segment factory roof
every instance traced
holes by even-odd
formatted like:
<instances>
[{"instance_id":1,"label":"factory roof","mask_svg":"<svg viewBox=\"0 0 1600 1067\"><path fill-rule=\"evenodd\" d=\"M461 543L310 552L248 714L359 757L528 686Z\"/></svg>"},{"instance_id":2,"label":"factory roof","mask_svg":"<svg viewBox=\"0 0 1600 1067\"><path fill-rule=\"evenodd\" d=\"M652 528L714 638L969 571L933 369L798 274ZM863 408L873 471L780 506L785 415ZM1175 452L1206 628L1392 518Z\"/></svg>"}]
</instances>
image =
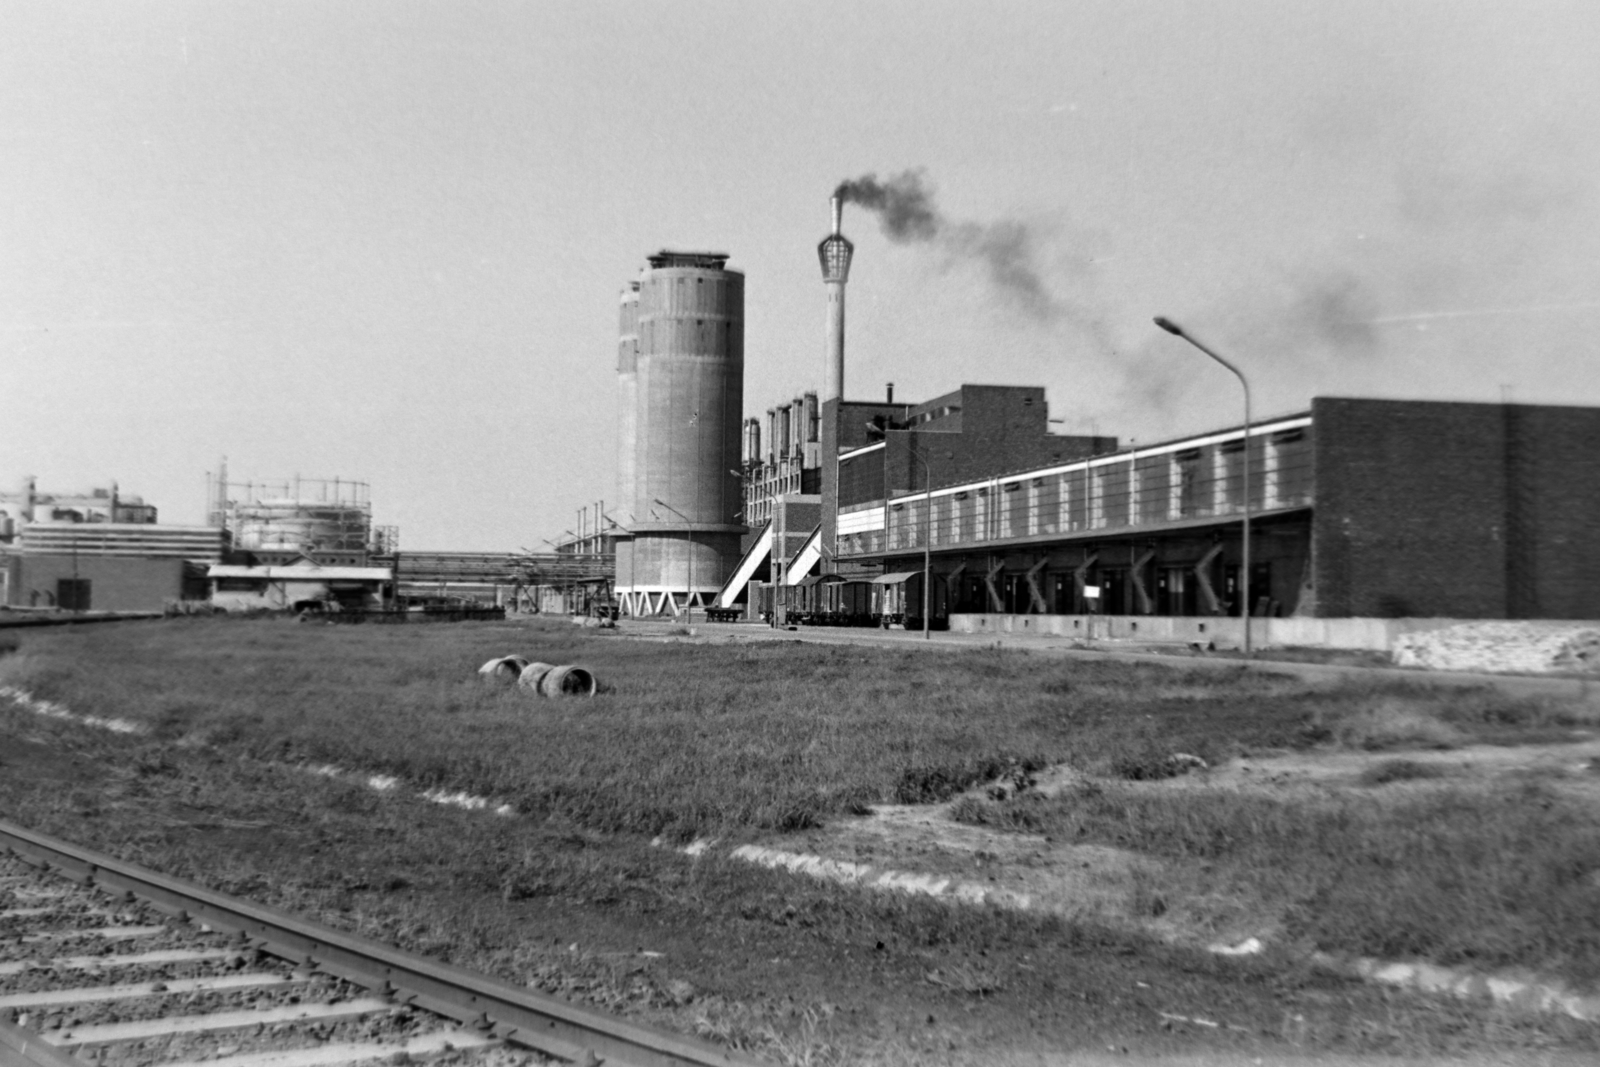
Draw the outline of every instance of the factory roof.
<instances>
[{"instance_id":1,"label":"factory roof","mask_svg":"<svg viewBox=\"0 0 1600 1067\"><path fill-rule=\"evenodd\" d=\"M299 564L286 566L211 565L208 569L208 578L244 578L275 581L315 581L348 580L385 581L392 579L392 570L386 567L320 566Z\"/></svg>"}]
</instances>

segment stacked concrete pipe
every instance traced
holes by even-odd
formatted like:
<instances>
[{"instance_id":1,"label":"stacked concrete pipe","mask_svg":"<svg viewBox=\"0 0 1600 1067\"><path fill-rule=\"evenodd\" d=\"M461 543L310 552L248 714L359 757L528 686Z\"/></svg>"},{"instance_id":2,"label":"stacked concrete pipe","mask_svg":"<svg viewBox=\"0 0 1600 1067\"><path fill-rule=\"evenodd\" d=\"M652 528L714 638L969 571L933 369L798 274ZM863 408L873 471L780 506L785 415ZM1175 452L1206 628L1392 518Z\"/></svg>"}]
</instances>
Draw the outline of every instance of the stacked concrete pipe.
<instances>
[{"instance_id":1,"label":"stacked concrete pipe","mask_svg":"<svg viewBox=\"0 0 1600 1067\"><path fill-rule=\"evenodd\" d=\"M514 681L519 688L531 690L544 697L593 696L598 692L599 684L593 672L581 666L532 662L522 656L511 655L489 660L477 672L486 681L502 683Z\"/></svg>"},{"instance_id":2,"label":"stacked concrete pipe","mask_svg":"<svg viewBox=\"0 0 1600 1067\"><path fill-rule=\"evenodd\" d=\"M518 687L533 690L544 697L583 696L592 696L598 691L598 683L592 672L580 666L568 665L555 665L539 662L526 664L517 680Z\"/></svg>"},{"instance_id":3,"label":"stacked concrete pipe","mask_svg":"<svg viewBox=\"0 0 1600 1067\"><path fill-rule=\"evenodd\" d=\"M526 658L514 654L489 660L478 669L478 673L485 681L498 682L510 682L519 680L528 663Z\"/></svg>"}]
</instances>

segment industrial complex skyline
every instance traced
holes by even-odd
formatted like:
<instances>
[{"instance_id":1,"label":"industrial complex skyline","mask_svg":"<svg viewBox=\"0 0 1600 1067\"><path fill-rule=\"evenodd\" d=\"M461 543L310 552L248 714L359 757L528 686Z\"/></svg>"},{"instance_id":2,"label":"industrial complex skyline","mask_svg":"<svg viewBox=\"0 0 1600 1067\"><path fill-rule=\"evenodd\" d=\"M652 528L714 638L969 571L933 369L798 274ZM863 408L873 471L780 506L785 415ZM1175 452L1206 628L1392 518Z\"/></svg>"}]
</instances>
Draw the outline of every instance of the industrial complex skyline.
<instances>
[{"instance_id":1,"label":"industrial complex skyline","mask_svg":"<svg viewBox=\"0 0 1600 1067\"><path fill-rule=\"evenodd\" d=\"M1153 3L577 6L437 3L303 6L110 3L18 5L0 49L0 131L8 140L0 222L0 486L29 475L64 491L117 481L179 524L204 521L205 475L225 453L236 478L341 475L370 483L377 521L400 526L403 547L511 550L558 534L616 483L617 288L657 249L721 249L744 278L744 414L824 388L824 294L815 259L833 190L852 182L844 229L858 249L850 284L849 400L934 396L960 382L1045 386L1058 432L1154 441L1231 421L1237 383L1149 322L1167 313L1226 351L1250 373L1261 415L1299 411L1316 395L1600 405L1593 325L1600 310L1599 72L1588 53L1600 15L1585 4Z\"/></svg>"}]
</instances>

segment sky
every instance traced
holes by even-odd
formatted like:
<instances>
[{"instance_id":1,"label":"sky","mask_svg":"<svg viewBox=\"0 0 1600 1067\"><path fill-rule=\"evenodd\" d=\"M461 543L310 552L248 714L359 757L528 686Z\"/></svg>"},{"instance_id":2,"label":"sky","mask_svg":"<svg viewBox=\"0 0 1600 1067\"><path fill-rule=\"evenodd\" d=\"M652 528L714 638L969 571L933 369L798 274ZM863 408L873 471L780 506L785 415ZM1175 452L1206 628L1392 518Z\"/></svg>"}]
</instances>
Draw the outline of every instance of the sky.
<instances>
[{"instance_id":1,"label":"sky","mask_svg":"<svg viewBox=\"0 0 1600 1067\"><path fill-rule=\"evenodd\" d=\"M1303 410L1316 395L1599 405L1600 176L1600 4L1505 0L854 2L195 2L8 0L0 69L0 487L34 474L42 491L73 492L115 481L177 523L204 520L206 476L225 455L232 481L333 477L369 482L376 522L398 525L402 549L534 551L575 524L578 508L615 496L617 294L658 248L722 250L746 276L745 410L752 415L822 383L824 294L815 250L837 185L868 176L920 190L938 225L920 238L885 232L882 214L849 204L843 226L857 247L848 290L846 396L918 401L969 383L1044 385L1057 429L1148 442L1240 421L1238 381L1150 319L1168 315L1245 371L1258 417Z\"/></svg>"}]
</instances>

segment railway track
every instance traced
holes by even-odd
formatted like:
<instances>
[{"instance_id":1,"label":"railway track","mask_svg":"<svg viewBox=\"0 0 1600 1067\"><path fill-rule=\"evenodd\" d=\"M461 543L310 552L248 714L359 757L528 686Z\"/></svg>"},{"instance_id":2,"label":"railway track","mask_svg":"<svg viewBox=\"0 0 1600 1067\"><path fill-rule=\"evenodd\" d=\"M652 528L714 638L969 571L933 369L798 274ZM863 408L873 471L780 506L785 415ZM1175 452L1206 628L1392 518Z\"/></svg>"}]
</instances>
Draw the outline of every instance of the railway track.
<instances>
[{"instance_id":1,"label":"railway track","mask_svg":"<svg viewBox=\"0 0 1600 1067\"><path fill-rule=\"evenodd\" d=\"M464 1067L526 1067L551 1062L622 1067L761 1067L757 1060L698 1040L645 1027L187 883L0 821L0 1066L9 1067L331 1067L341 1064L438 1063Z\"/></svg>"}]
</instances>

